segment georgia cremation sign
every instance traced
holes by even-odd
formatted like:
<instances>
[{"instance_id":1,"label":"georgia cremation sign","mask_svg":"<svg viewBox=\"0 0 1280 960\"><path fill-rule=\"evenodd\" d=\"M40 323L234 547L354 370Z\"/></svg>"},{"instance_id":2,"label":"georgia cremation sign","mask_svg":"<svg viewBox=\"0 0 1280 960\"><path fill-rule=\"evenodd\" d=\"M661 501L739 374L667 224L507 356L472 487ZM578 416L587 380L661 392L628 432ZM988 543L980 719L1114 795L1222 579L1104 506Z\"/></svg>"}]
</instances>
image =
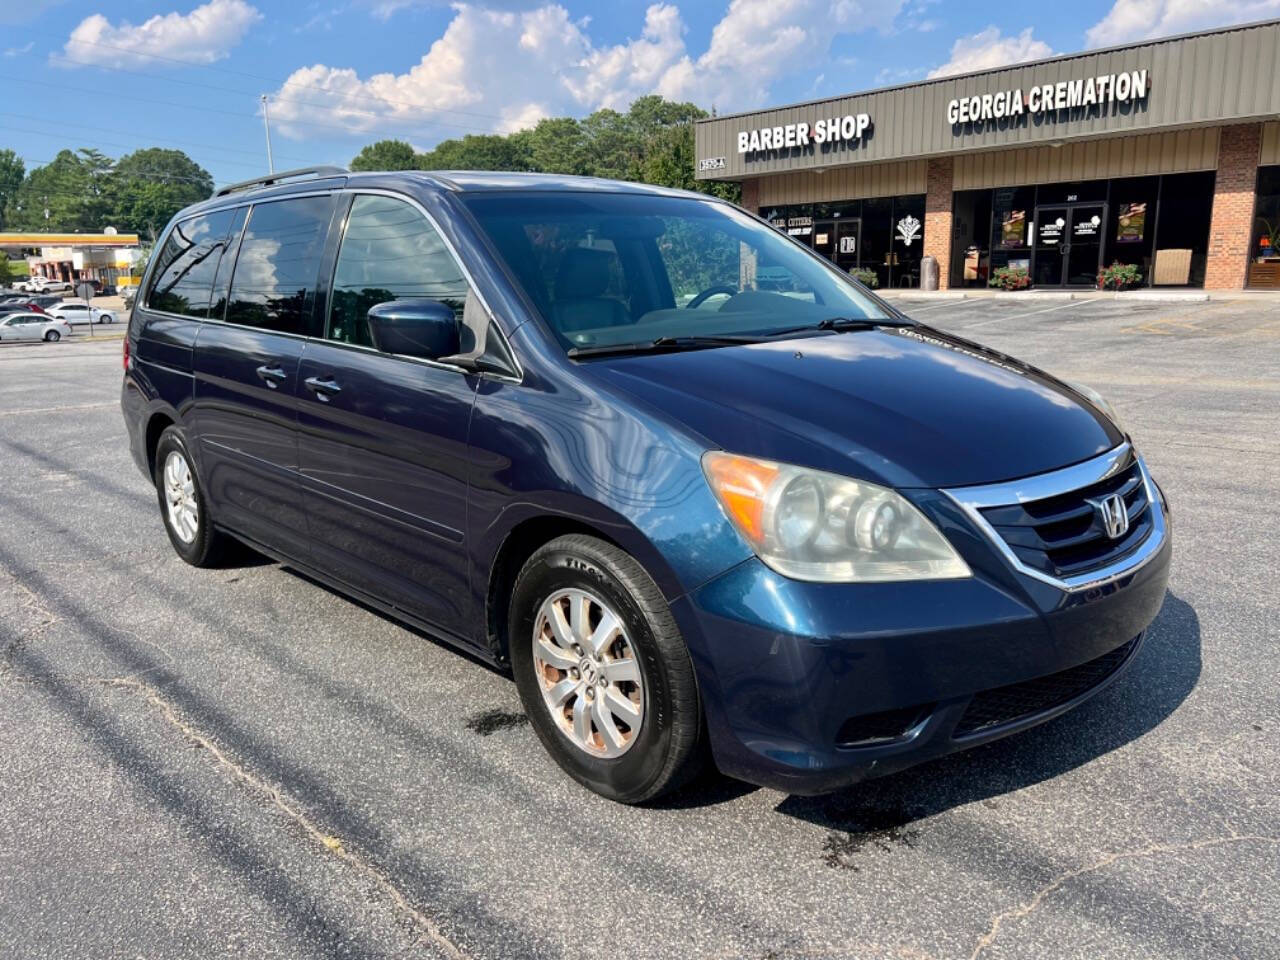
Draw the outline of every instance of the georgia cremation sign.
<instances>
[{"instance_id":1,"label":"georgia cremation sign","mask_svg":"<svg viewBox=\"0 0 1280 960\"><path fill-rule=\"evenodd\" d=\"M1108 74L1032 86L1024 92L1021 88L953 99L947 105L947 121L955 125L1068 109L1073 109L1144 100L1148 91L1147 69L1117 74Z\"/></svg>"}]
</instances>

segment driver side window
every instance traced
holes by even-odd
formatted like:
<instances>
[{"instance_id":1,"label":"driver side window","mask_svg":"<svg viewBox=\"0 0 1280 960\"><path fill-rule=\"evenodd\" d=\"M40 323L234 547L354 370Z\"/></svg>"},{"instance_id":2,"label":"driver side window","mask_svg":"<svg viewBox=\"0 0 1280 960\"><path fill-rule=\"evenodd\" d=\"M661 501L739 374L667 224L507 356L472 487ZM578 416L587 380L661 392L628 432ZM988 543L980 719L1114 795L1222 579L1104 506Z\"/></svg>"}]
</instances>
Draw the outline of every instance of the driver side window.
<instances>
[{"instance_id":1,"label":"driver side window","mask_svg":"<svg viewBox=\"0 0 1280 960\"><path fill-rule=\"evenodd\" d=\"M377 195L357 195L350 210L335 271L326 339L371 347L372 343L367 324L367 311L377 304L400 299L421 298L441 301L451 306L461 321L469 287L461 269L430 222L414 206L394 198Z\"/></svg>"}]
</instances>

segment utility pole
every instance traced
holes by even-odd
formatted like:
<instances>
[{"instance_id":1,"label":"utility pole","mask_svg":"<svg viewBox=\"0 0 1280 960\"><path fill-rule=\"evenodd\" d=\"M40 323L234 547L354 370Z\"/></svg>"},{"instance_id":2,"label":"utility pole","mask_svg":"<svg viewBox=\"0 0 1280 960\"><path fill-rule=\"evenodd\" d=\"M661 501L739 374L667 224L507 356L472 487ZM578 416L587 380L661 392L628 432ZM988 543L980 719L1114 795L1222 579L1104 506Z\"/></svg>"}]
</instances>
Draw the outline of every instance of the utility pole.
<instances>
[{"instance_id":1,"label":"utility pole","mask_svg":"<svg viewBox=\"0 0 1280 960\"><path fill-rule=\"evenodd\" d=\"M274 173L270 132L268 105L268 95L262 93L260 100L262 105L268 162L268 173Z\"/></svg>"}]
</instances>

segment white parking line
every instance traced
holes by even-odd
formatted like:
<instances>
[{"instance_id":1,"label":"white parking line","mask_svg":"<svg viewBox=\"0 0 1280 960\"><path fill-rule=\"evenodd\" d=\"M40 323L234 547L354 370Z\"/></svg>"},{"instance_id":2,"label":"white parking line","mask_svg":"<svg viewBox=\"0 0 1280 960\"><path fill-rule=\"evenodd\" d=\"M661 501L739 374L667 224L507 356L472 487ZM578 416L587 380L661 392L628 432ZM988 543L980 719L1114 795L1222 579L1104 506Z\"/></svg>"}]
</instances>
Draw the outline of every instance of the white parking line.
<instances>
[{"instance_id":1,"label":"white parking line","mask_svg":"<svg viewBox=\"0 0 1280 960\"><path fill-rule=\"evenodd\" d=\"M998 316L976 323L967 325L965 329L984 326L994 323L1016 319L1020 319L1035 315L1071 307L1078 307L1098 301L1103 298L1091 298L1087 300L1068 301L1037 310L1005 316Z\"/></svg>"}]
</instances>

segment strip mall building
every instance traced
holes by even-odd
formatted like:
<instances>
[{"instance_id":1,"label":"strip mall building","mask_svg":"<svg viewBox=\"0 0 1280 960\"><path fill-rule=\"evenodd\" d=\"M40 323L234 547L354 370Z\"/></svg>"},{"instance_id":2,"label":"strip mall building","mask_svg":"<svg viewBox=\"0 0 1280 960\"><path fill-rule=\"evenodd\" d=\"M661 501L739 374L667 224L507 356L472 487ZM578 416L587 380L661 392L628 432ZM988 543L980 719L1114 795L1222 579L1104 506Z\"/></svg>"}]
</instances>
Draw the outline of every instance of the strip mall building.
<instances>
[{"instance_id":1,"label":"strip mall building","mask_svg":"<svg viewBox=\"0 0 1280 960\"><path fill-rule=\"evenodd\" d=\"M696 134L699 179L740 181L744 205L845 268L871 270L881 288L919 285L922 256L937 258L942 289L985 285L1000 268L1026 269L1034 287L1093 287L1100 268L1116 263L1137 265L1145 285L1280 288L1280 20L1165 39L699 122Z\"/></svg>"}]
</instances>

